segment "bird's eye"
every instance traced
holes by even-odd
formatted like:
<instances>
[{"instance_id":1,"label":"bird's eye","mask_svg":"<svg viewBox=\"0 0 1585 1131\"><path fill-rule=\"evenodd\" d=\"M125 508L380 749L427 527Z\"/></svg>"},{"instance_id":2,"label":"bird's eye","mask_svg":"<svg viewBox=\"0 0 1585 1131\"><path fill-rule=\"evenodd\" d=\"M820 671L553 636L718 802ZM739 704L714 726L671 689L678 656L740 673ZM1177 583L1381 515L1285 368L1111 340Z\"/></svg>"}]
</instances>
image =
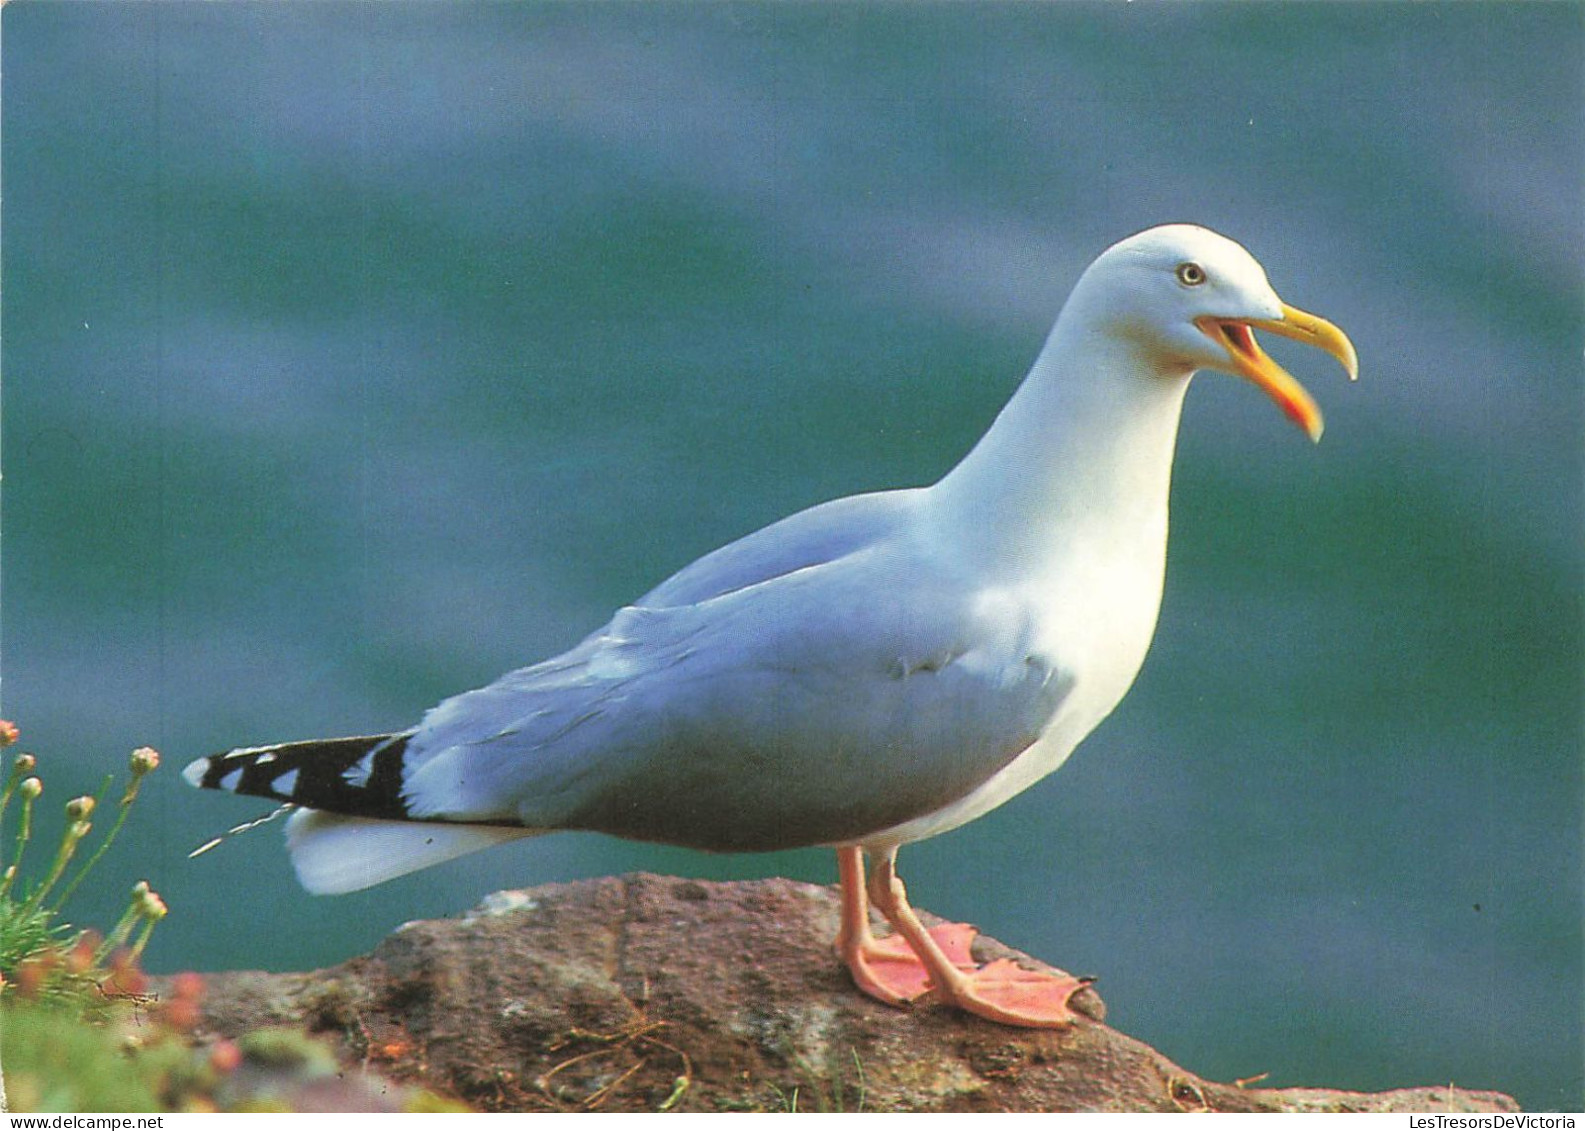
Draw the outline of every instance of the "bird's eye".
<instances>
[{"instance_id":1,"label":"bird's eye","mask_svg":"<svg viewBox=\"0 0 1585 1131\"><path fill-rule=\"evenodd\" d=\"M1206 281L1207 277L1205 270L1197 263L1191 261L1180 264L1176 269L1176 277L1181 284L1192 287L1201 285Z\"/></svg>"}]
</instances>

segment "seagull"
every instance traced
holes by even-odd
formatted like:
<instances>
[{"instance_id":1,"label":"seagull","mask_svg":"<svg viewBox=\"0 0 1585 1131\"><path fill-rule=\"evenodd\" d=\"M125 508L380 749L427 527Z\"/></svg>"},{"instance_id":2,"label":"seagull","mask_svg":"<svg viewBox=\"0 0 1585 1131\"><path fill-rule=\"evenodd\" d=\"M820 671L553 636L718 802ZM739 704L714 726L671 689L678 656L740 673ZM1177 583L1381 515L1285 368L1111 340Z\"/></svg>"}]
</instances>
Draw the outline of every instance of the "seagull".
<instances>
[{"instance_id":1,"label":"seagull","mask_svg":"<svg viewBox=\"0 0 1585 1131\"><path fill-rule=\"evenodd\" d=\"M435 705L416 727L395 733L240 748L192 762L183 773L192 785L275 799L292 808L287 843L299 881L312 893L348 893L511 839L573 829L723 853L828 846L837 852L842 915L835 949L861 991L893 1006L930 998L1005 1025L1046 1028L1071 1024L1070 998L1086 981L1004 960L976 965L971 925L922 925L895 870L898 848L971 822L1053 772L1126 695L1150 648L1164 586L1170 476L1184 395L1197 370L1216 370L1249 379L1316 441L1323 421L1315 401L1256 341L1257 330L1321 348L1357 377L1357 352L1340 328L1280 301L1257 260L1238 243L1199 226L1171 223L1110 246L1081 275L1026 379L972 450L933 486L852 495L809 508L707 554L628 606L570 650ZM884 938L872 932L872 906L892 928Z\"/></svg>"}]
</instances>

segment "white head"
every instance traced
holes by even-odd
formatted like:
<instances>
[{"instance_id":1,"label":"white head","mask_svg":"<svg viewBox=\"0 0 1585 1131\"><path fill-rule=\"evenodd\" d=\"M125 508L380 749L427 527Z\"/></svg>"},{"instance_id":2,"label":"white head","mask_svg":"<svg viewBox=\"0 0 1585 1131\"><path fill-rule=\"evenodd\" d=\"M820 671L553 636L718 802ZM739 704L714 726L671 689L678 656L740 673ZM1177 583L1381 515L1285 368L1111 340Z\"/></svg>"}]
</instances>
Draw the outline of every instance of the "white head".
<instances>
[{"instance_id":1,"label":"white head","mask_svg":"<svg viewBox=\"0 0 1585 1131\"><path fill-rule=\"evenodd\" d=\"M1246 377L1266 391L1313 438L1320 438L1321 414L1304 389L1260 348L1251 329L1258 328L1320 347L1338 359L1353 378L1358 371L1354 348L1339 328L1283 303L1272 288L1261 265L1241 245L1205 228L1182 223L1151 228L1111 246L1088 267L1067 304L1088 322L1135 343L1159 368L1183 375L1205 367Z\"/></svg>"}]
</instances>

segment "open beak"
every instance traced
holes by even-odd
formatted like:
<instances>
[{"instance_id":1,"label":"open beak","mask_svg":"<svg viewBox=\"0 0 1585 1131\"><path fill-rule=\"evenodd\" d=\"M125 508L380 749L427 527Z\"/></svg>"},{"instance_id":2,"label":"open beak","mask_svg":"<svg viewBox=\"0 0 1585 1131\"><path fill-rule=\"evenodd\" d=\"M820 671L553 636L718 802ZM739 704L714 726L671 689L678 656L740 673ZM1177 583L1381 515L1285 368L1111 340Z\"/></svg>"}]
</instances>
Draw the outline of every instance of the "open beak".
<instances>
[{"instance_id":1,"label":"open beak","mask_svg":"<svg viewBox=\"0 0 1585 1131\"><path fill-rule=\"evenodd\" d=\"M1283 303L1281 319L1223 319L1206 317L1195 320L1199 329L1228 352L1230 371L1248 379L1262 389L1316 442L1320 439L1323 429L1322 414L1312 398L1296 380L1262 350L1252 330L1259 329L1322 349L1340 361L1351 380L1357 379L1357 354L1348 337L1334 324Z\"/></svg>"}]
</instances>

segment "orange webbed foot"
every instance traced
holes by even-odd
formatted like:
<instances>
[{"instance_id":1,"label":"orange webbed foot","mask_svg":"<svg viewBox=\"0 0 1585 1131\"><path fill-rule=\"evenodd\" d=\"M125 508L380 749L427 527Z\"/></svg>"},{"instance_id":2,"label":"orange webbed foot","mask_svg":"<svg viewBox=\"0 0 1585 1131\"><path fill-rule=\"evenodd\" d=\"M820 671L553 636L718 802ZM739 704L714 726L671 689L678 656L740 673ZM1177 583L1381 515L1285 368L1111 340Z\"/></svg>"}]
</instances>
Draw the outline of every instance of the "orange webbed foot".
<instances>
[{"instance_id":1,"label":"orange webbed foot","mask_svg":"<svg viewBox=\"0 0 1585 1131\"><path fill-rule=\"evenodd\" d=\"M1072 996L1092 982L1057 971L1028 970L1009 959L1000 959L976 970L960 974L944 987L931 987L934 997L965 1011L1002 1024L1034 1028L1059 1028L1073 1023L1079 1015L1070 1006Z\"/></svg>"},{"instance_id":2,"label":"orange webbed foot","mask_svg":"<svg viewBox=\"0 0 1585 1131\"><path fill-rule=\"evenodd\" d=\"M891 1005L905 1005L926 995L932 989L929 971L904 938L895 934L882 939L869 938L851 947L839 948L858 988L872 997ZM942 924L929 930L930 935L950 962L962 971L974 971L977 967L970 954L970 947L978 932L969 924Z\"/></svg>"}]
</instances>

